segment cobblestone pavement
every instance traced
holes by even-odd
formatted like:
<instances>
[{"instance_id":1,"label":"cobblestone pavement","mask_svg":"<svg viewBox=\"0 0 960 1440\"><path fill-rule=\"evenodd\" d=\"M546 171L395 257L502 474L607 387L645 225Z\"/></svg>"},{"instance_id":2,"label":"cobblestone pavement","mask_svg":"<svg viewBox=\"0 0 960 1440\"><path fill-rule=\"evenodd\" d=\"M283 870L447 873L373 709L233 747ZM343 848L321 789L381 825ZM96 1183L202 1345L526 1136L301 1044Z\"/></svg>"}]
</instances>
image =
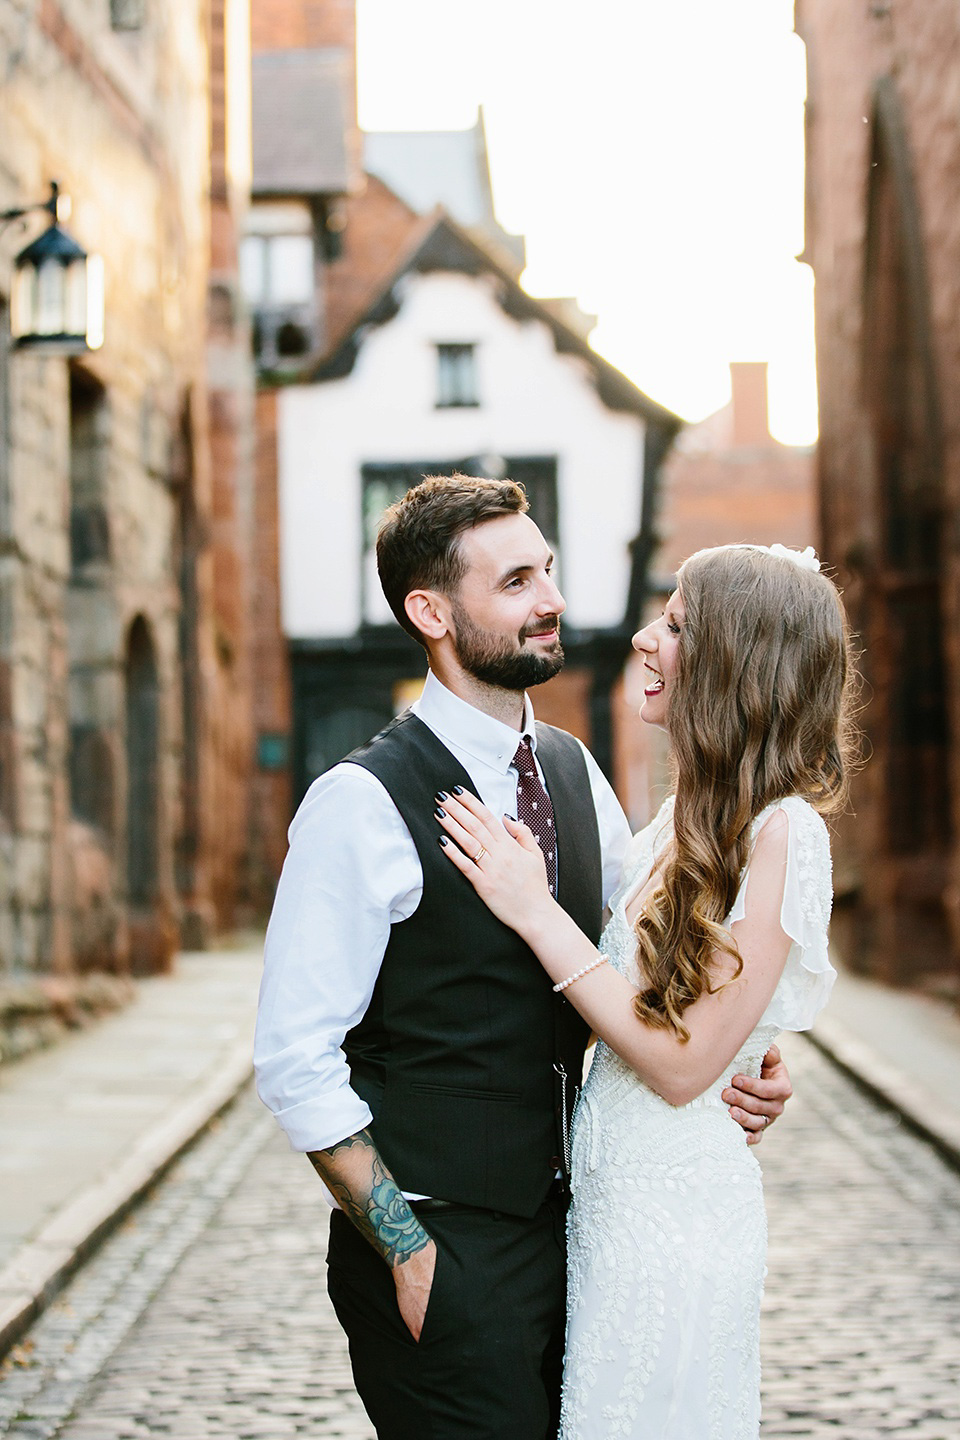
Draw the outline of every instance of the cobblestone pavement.
<instances>
[{"instance_id":1,"label":"cobblestone pavement","mask_svg":"<svg viewBox=\"0 0 960 1440\"><path fill-rule=\"evenodd\" d=\"M326 1221L313 1172L292 1156L253 1096L247 1092L76 1278L5 1365L0 1393L0 1435L27 1440L131 1440L164 1434L183 1440L277 1440L297 1434L320 1440L372 1440L373 1433L352 1391L344 1346L325 1296L322 1254ZM801 1436L825 1440L960 1440L960 1176L837 1073L812 1046L794 1040L788 1056L797 1091L789 1116L762 1146L771 1228L770 1269L764 1313L764 1440Z\"/></svg>"},{"instance_id":2,"label":"cobblestone pavement","mask_svg":"<svg viewBox=\"0 0 960 1440\"><path fill-rule=\"evenodd\" d=\"M807 1042L793 1036L784 1048L796 1089L788 1115L761 1146L770 1229L770 1247L764 1318L764 1440L798 1436L835 1440L960 1440L960 1176L890 1113L877 1107Z\"/></svg>"}]
</instances>

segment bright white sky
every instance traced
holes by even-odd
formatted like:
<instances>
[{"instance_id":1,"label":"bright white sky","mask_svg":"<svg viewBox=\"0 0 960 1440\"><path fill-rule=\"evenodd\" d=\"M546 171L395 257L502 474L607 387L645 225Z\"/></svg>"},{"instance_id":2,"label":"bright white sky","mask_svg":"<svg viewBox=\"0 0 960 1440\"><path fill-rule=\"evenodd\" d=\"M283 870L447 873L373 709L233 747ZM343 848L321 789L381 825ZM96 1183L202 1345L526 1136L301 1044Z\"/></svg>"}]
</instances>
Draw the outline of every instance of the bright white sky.
<instances>
[{"instance_id":1,"label":"bright white sky","mask_svg":"<svg viewBox=\"0 0 960 1440\"><path fill-rule=\"evenodd\" d=\"M699 419L727 402L729 360L769 360L771 429L784 443L810 443L817 437L811 271L793 258L803 248L803 151L804 49L792 30L793 0L591 0L473 0L357 0L360 125L367 130L467 128L484 105L497 216L508 230L526 235L528 266L522 281L533 295L572 295L600 319L591 343L653 398L689 419Z\"/></svg>"}]
</instances>

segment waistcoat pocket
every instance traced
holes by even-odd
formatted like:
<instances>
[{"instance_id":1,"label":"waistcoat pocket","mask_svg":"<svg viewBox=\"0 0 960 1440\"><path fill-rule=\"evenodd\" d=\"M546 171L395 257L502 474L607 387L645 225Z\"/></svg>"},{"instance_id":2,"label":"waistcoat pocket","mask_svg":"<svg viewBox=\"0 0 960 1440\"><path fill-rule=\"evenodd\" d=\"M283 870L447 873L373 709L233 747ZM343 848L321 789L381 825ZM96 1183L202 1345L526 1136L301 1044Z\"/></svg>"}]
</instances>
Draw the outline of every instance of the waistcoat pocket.
<instances>
[{"instance_id":1,"label":"waistcoat pocket","mask_svg":"<svg viewBox=\"0 0 960 1440\"><path fill-rule=\"evenodd\" d=\"M504 1103L517 1102L521 1099L520 1092L515 1090L497 1090L422 1081L412 1081L409 1087L412 1092L419 1093Z\"/></svg>"}]
</instances>

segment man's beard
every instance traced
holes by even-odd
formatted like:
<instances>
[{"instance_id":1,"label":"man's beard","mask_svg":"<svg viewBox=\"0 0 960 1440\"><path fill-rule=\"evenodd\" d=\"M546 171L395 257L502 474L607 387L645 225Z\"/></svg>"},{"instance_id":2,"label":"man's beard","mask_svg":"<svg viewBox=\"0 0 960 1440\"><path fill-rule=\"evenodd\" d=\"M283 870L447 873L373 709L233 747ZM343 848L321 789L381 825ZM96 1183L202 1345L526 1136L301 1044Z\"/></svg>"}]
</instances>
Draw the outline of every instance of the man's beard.
<instances>
[{"instance_id":1,"label":"man's beard","mask_svg":"<svg viewBox=\"0 0 960 1440\"><path fill-rule=\"evenodd\" d=\"M564 653L558 637L553 648L546 654L523 648L526 637L553 627L559 628L559 616L546 617L539 623L539 631L523 630L518 636L519 650L515 649L507 638L491 634L475 624L458 602L451 602L456 628L454 643L456 656L464 671L483 683L510 691L521 691L550 679L560 671L564 663Z\"/></svg>"}]
</instances>

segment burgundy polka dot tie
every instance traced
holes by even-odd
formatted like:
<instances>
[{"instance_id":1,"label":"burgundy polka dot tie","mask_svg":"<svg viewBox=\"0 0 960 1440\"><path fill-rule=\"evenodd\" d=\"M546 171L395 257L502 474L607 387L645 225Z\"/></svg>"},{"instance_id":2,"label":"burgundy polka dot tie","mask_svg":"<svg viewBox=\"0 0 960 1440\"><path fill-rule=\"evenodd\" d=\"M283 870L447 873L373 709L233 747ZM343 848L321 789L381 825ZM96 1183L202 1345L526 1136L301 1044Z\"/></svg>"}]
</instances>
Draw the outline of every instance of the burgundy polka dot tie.
<instances>
[{"instance_id":1,"label":"burgundy polka dot tie","mask_svg":"<svg viewBox=\"0 0 960 1440\"><path fill-rule=\"evenodd\" d=\"M553 806L538 774L532 749L525 737L518 746L513 762L518 772L517 791L517 818L529 827L543 850L550 893L556 895L557 873L557 853Z\"/></svg>"}]
</instances>

